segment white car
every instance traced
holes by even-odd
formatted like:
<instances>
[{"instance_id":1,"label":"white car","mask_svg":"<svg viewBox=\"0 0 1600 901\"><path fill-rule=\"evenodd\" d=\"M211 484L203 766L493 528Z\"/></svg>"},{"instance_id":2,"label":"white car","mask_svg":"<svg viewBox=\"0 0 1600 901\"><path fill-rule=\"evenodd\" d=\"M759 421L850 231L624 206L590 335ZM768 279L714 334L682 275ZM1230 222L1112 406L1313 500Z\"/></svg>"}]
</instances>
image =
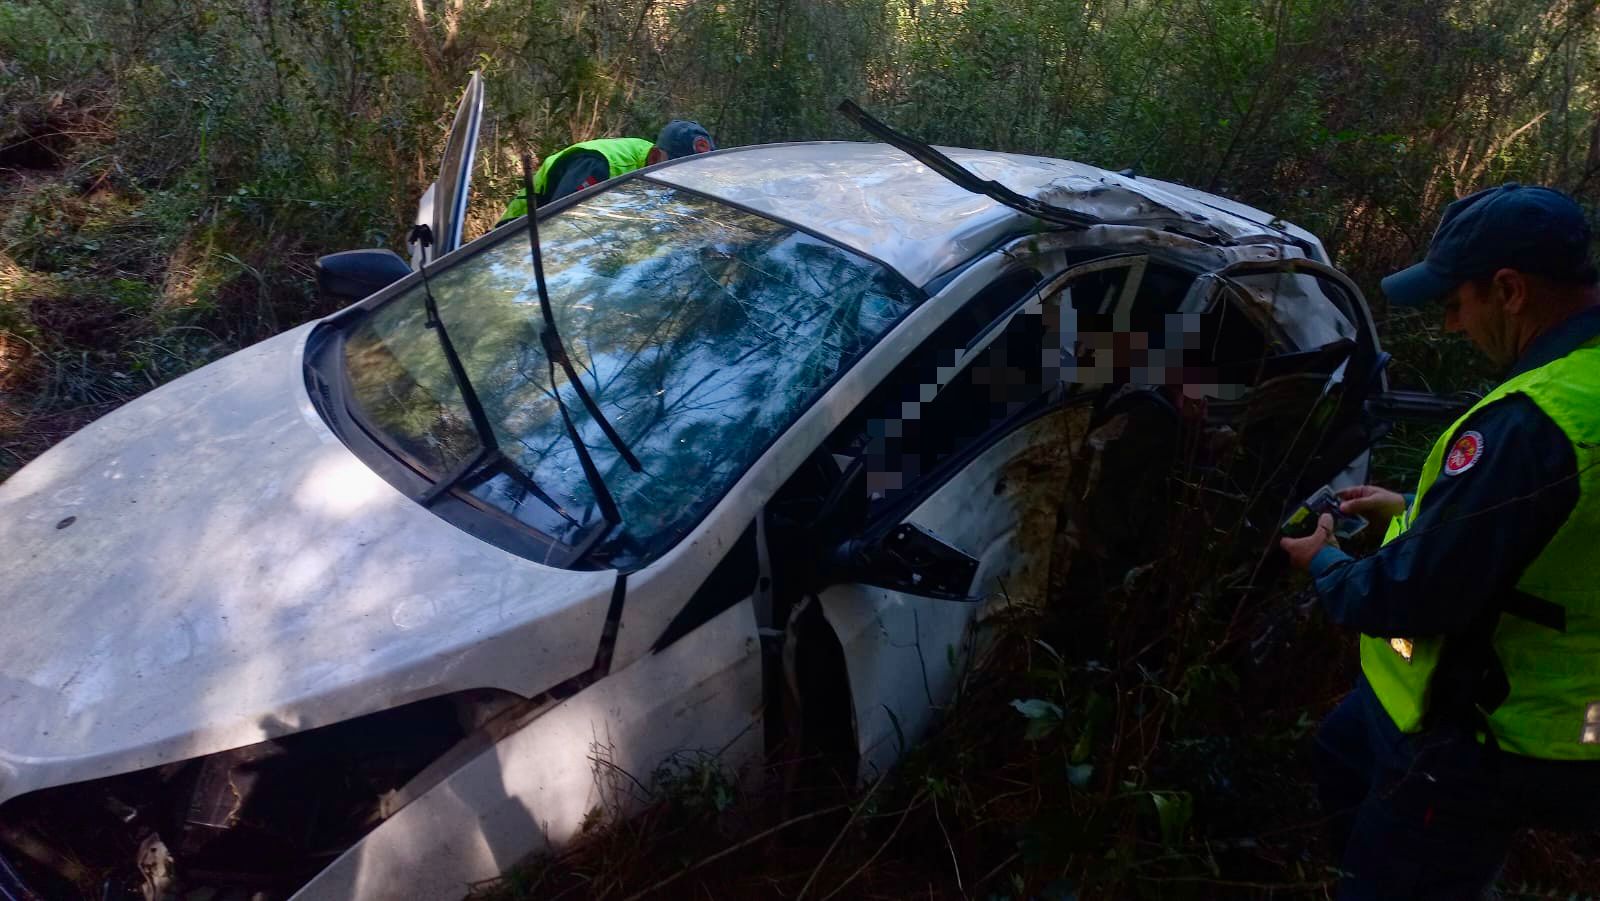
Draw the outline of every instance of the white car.
<instances>
[{"instance_id":1,"label":"white car","mask_svg":"<svg viewBox=\"0 0 1600 901\"><path fill-rule=\"evenodd\" d=\"M812 749L861 779L887 768L952 696L980 617L997 602L1041 601L1058 498L1076 439L1114 382L1142 386L1154 402L1201 407L1212 423L1244 415L1261 384L1302 380L1322 402L1305 487L1360 475L1373 431L1362 402L1383 388L1382 358L1365 301L1311 234L1257 210L1182 186L1054 159L924 146L865 121L894 144L821 142L734 148L668 162L608 181L539 210L538 230L556 338L542 315L525 219L457 248L482 94L475 76L425 216L441 255L418 272L387 251L357 251L324 260L324 288L365 299L182 377L77 432L0 485L0 898L251 896L335 899L450 898L535 852L572 840L623 772L643 780L674 752L706 751L737 772L782 747ZM616 442L556 364L564 349Z\"/></svg>"}]
</instances>

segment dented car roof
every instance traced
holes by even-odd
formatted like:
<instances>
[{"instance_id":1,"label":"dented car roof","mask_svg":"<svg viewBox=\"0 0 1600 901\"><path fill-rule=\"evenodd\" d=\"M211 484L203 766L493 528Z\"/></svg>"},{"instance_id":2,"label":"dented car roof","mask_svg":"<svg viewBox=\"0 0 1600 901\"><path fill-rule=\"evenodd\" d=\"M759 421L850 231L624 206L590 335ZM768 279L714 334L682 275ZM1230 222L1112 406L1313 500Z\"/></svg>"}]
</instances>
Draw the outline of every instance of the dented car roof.
<instances>
[{"instance_id":1,"label":"dented car roof","mask_svg":"<svg viewBox=\"0 0 1600 901\"><path fill-rule=\"evenodd\" d=\"M1011 236L1040 228L1039 220L950 182L904 152L881 143L817 142L743 147L678 159L646 171L650 178L738 204L770 217L792 222L879 259L918 285L924 285ZM1177 231L1203 241L1218 243L1280 243L1291 239L1322 249L1314 237L1259 210L1181 185L1122 175L1082 163L1027 155L954 148L938 149L982 178L998 181L1017 192L1110 222Z\"/></svg>"}]
</instances>

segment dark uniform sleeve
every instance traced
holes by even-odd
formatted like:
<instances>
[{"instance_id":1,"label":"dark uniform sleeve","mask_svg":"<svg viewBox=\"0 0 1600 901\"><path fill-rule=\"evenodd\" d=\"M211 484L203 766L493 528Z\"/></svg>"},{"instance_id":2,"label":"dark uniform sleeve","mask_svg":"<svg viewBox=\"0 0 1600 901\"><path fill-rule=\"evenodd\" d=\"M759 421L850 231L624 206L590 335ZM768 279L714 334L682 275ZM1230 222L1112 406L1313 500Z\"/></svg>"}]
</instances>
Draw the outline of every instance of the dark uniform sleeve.
<instances>
[{"instance_id":1,"label":"dark uniform sleeve","mask_svg":"<svg viewBox=\"0 0 1600 901\"><path fill-rule=\"evenodd\" d=\"M547 189L551 193L537 197L541 205L609 178L609 163L603 155L594 151L582 150L571 153L556 163L548 175ZM520 188L494 227L498 228L526 215L528 211L526 192Z\"/></svg>"},{"instance_id":2,"label":"dark uniform sleeve","mask_svg":"<svg viewBox=\"0 0 1600 901\"><path fill-rule=\"evenodd\" d=\"M548 198L540 197L540 203L550 202L610 178L610 164L602 153L589 150L580 150L567 155L557 163L549 174Z\"/></svg>"},{"instance_id":3,"label":"dark uniform sleeve","mask_svg":"<svg viewBox=\"0 0 1600 901\"><path fill-rule=\"evenodd\" d=\"M1489 604L1503 598L1576 507L1579 491L1575 457L1569 439L1530 399L1513 394L1478 411L1451 436L1452 443L1468 429L1482 434L1482 453L1470 467L1454 475L1442 473L1423 495L1421 512L1408 531L1369 557L1355 560L1330 547L1318 553L1311 566L1316 589L1330 617L1341 625L1375 636L1429 637L1459 631Z\"/></svg>"}]
</instances>

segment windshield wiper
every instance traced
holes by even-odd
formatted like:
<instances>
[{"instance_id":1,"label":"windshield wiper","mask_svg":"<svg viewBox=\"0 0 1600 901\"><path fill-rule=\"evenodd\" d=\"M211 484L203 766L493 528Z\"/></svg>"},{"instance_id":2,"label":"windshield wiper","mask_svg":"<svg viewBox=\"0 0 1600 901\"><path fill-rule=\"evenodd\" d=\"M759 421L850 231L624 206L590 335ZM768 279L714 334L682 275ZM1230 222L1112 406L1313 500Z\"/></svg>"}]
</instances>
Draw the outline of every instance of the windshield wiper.
<instances>
[{"instance_id":1,"label":"windshield wiper","mask_svg":"<svg viewBox=\"0 0 1600 901\"><path fill-rule=\"evenodd\" d=\"M1019 193L994 180L983 179L928 144L894 129L867 113L851 100L845 99L837 109L865 131L911 156L945 179L964 189L990 198L1001 204L1046 222L1076 228L1085 228L1098 225L1161 225L1171 230L1223 244L1236 243L1227 233L1209 223L1187 220L1174 210L1175 220L1157 223L1138 219L1105 219L1039 200ZM1285 240L1310 251L1304 243L1290 237Z\"/></svg>"},{"instance_id":2,"label":"windshield wiper","mask_svg":"<svg viewBox=\"0 0 1600 901\"><path fill-rule=\"evenodd\" d=\"M1053 224L1082 228L1103 224L1103 219L1066 208L1053 205L1019 193L994 180L983 179L928 144L894 129L867 113L851 100L846 99L837 107L839 111L864 130L888 144L906 153L949 181L971 192L984 195L1006 206Z\"/></svg>"},{"instance_id":3,"label":"windshield wiper","mask_svg":"<svg viewBox=\"0 0 1600 901\"><path fill-rule=\"evenodd\" d=\"M496 469L504 473L568 522L576 526L581 524L501 450L492 426L444 324L431 289L427 271L427 256L433 243L431 229L427 224L418 224L412 230L409 242L422 244L419 267L424 287L425 326L437 334L441 349L479 440L480 448L477 453L437 480L418 500L427 507L458 484L490 469Z\"/></svg>"},{"instance_id":4,"label":"windshield wiper","mask_svg":"<svg viewBox=\"0 0 1600 901\"><path fill-rule=\"evenodd\" d=\"M570 416L555 381L555 366L559 363L585 408L623 460L634 472L642 472L642 466L604 415L581 381L560 338L548 293L543 267L537 220L538 205L532 182L532 164L530 155L524 152L521 157L524 191L528 204L527 218L529 239L537 291L544 325L540 338L549 365L550 389L556 401L568 435L605 523L614 526L622 522L621 513Z\"/></svg>"}]
</instances>

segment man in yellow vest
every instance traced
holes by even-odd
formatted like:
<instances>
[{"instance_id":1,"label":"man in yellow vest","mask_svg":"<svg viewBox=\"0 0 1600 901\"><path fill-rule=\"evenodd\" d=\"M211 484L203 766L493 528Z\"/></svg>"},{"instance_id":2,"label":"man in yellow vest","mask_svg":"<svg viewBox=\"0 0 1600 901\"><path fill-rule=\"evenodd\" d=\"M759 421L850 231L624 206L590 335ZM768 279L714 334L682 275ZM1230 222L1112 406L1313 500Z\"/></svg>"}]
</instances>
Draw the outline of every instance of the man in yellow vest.
<instances>
[{"instance_id":1,"label":"man in yellow vest","mask_svg":"<svg viewBox=\"0 0 1600 901\"><path fill-rule=\"evenodd\" d=\"M1371 485L1341 491L1342 509L1389 525L1383 546L1368 558L1352 559L1329 542L1333 519L1325 514L1313 536L1281 541L1293 564L1308 570L1330 619L1360 633L1361 676L1356 688L1322 724L1315 739L1315 764L1344 879L1338 898L1475 899L1493 881L1516 834L1523 828L1600 829L1600 289L1585 216L1571 198L1546 188L1509 184L1465 197L1448 206L1422 263L1385 278L1382 289L1394 305L1444 301L1446 331L1463 333L1507 375L1504 381L1438 439L1411 498Z\"/></svg>"},{"instance_id":2,"label":"man in yellow vest","mask_svg":"<svg viewBox=\"0 0 1600 901\"><path fill-rule=\"evenodd\" d=\"M664 127L654 143L641 138L615 138L591 140L572 145L546 157L533 177L535 196L540 206L601 182L661 161L715 150L715 145L707 131L697 123L685 120L673 120ZM524 190L519 190L497 224L502 225L527 213L527 200Z\"/></svg>"}]
</instances>

